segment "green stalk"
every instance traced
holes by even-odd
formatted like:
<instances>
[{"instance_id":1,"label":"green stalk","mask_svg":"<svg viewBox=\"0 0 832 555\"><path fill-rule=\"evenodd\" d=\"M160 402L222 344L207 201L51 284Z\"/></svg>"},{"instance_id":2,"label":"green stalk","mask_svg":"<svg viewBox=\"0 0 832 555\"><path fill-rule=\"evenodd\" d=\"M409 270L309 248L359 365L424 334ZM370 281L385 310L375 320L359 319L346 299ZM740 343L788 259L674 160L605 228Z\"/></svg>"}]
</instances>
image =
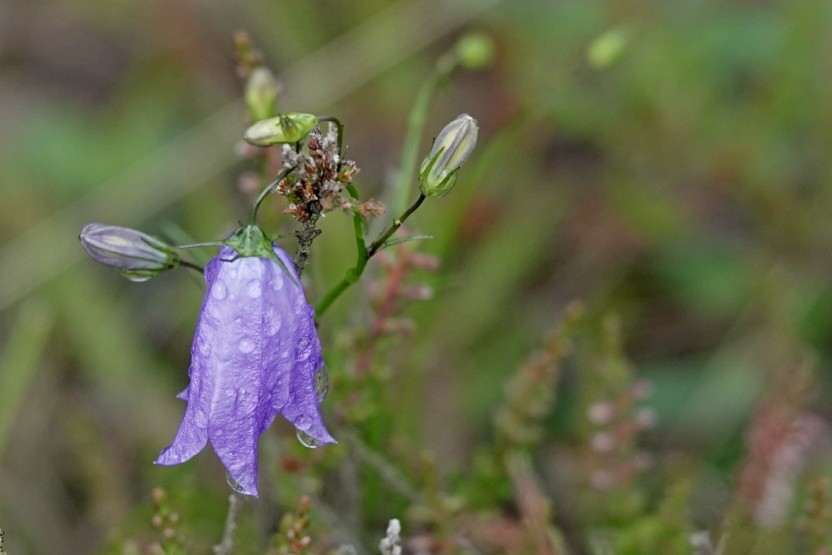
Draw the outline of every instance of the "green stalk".
<instances>
[{"instance_id":1,"label":"green stalk","mask_svg":"<svg viewBox=\"0 0 832 555\"><path fill-rule=\"evenodd\" d=\"M0 461L15 422L26 400L26 395L34 380L43 351L54 323L54 314L50 307L42 301L35 299L22 304L13 328L0 358Z\"/></svg>"},{"instance_id":2,"label":"green stalk","mask_svg":"<svg viewBox=\"0 0 832 555\"><path fill-rule=\"evenodd\" d=\"M370 258L376 254L384 245L385 241L391 237L401 226L407 218L419 208L426 198L423 194L398 218L367 248L365 244L362 219L358 213L353 215L357 250L357 257L356 264L352 269L348 270L340 282L333 287L315 309L316 316L319 317L324 314L335 300L348 288L359 280ZM347 188L353 198L358 200L357 192L352 185Z\"/></svg>"},{"instance_id":3,"label":"green stalk","mask_svg":"<svg viewBox=\"0 0 832 555\"><path fill-rule=\"evenodd\" d=\"M315 310L316 316L320 317L339 296L345 290L359 279L365 268L369 257L365 242L362 217L359 213L353 213L353 222L357 253L357 257L355 266L347 272L340 282L331 290L318 305ZM353 199L360 200L358 192L352 184L347 186L347 190Z\"/></svg>"},{"instance_id":4,"label":"green stalk","mask_svg":"<svg viewBox=\"0 0 832 555\"><path fill-rule=\"evenodd\" d=\"M275 190L281 181L293 171L296 168L294 166L280 172L275 180L273 181L263 189L256 200L251 213L250 219L252 224L256 224L257 213L261 204L268 194L269 194Z\"/></svg>"},{"instance_id":5,"label":"green stalk","mask_svg":"<svg viewBox=\"0 0 832 555\"><path fill-rule=\"evenodd\" d=\"M400 213L405 210L413 177L416 173L420 142L427 119L428 110L432 99L437 89L459 64L454 50L439 58L433 74L423 84L418 91L417 96L408 118L408 125L402 151L401 160L393 195L392 209L394 213Z\"/></svg>"}]
</instances>

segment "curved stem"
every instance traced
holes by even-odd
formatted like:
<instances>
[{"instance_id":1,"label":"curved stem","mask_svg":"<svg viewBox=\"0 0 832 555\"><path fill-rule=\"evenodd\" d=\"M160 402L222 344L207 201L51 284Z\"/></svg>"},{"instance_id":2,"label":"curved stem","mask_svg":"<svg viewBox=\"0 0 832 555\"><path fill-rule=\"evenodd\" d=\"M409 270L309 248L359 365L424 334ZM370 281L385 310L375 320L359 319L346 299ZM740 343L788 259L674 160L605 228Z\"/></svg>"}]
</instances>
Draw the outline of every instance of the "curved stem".
<instances>
[{"instance_id":1,"label":"curved stem","mask_svg":"<svg viewBox=\"0 0 832 555\"><path fill-rule=\"evenodd\" d=\"M402 147L401 159L396 181L393 190L392 208L394 213L404 210L410 191L410 186L415 175L420 142L426 122L431 101L440 85L448 78L457 66L458 59L453 52L447 53L438 60L433 73L421 86L408 117L408 124L404 143Z\"/></svg>"},{"instance_id":2,"label":"curved stem","mask_svg":"<svg viewBox=\"0 0 832 555\"><path fill-rule=\"evenodd\" d=\"M357 213L353 213L353 224L357 253L357 261L356 266L360 266L362 268L366 264L368 257L364 236L364 230L362 216ZM354 186L351 184L345 187L353 199L360 200L358 193Z\"/></svg>"},{"instance_id":3,"label":"curved stem","mask_svg":"<svg viewBox=\"0 0 832 555\"><path fill-rule=\"evenodd\" d=\"M282 180L295 170L297 166L292 166L292 167L285 169L278 174L277 178L263 189L256 200L252 210L250 219L252 224L256 224L257 213L261 204L268 194L274 191Z\"/></svg>"},{"instance_id":4,"label":"curved stem","mask_svg":"<svg viewBox=\"0 0 832 555\"><path fill-rule=\"evenodd\" d=\"M200 265L183 260L180 260L179 262L181 266L197 271L201 274L204 273L204 268Z\"/></svg>"},{"instance_id":5,"label":"curved stem","mask_svg":"<svg viewBox=\"0 0 832 555\"><path fill-rule=\"evenodd\" d=\"M420 194L419 198L404 212L400 218L396 219L390 227L375 241L371 245L368 250L367 255L369 257L373 256L383 245L385 241L391 237L401 226L408 217L419 208L426 198L424 194Z\"/></svg>"},{"instance_id":6,"label":"curved stem","mask_svg":"<svg viewBox=\"0 0 832 555\"><path fill-rule=\"evenodd\" d=\"M427 197L420 195L418 199L397 219L366 249L365 244L361 216L357 214L354 215L354 225L358 254L356 264L353 268L346 272L345 276L331 289L315 309L315 313L318 318L325 313L332 304L346 289L359 280L370 258L375 255L389 238L400 228L404 221L418 209ZM348 190L353 197L357 199L358 195L353 186L349 186Z\"/></svg>"},{"instance_id":7,"label":"curved stem","mask_svg":"<svg viewBox=\"0 0 832 555\"><path fill-rule=\"evenodd\" d=\"M324 313L335 300L339 297L342 292L357 280L363 272L369 258L364 237L363 221L360 214L354 212L353 217L353 223L356 245L357 257L355 266L347 272L342 280L331 290L328 293L315 309L316 316L318 317ZM345 187L353 199L359 200L359 195L354 186L351 184Z\"/></svg>"},{"instance_id":8,"label":"curved stem","mask_svg":"<svg viewBox=\"0 0 832 555\"><path fill-rule=\"evenodd\" d=\"M219 241L211 241L207 242L195 243L183 245L177 245L173 248L180 249L188 249L219 246L222 246L226 243Z\"/></svg>"}]
</instances>

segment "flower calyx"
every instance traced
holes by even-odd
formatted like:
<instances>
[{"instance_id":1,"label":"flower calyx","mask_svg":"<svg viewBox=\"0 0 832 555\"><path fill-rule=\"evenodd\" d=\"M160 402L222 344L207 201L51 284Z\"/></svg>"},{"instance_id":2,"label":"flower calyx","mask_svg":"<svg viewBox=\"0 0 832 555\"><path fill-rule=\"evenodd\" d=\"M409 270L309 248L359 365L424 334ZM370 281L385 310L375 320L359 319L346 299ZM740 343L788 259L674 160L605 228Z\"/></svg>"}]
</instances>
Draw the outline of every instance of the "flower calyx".
<instances>
[{"instance_id":1,"label":"flower calyx","mask_svg":"<svg viewBox=\"0 0 832 555\"><path fill-rule=\"evenodd\" d=\"M297 280L293 273L287 268L283 260L276 255L274 250L273 241L260 227L255 224L249 224L239 228L226 239L222 243L237 252L235 259L251 257L266 258L275 261L286 275L297 285Z\"/></svg>"}]
</instances>

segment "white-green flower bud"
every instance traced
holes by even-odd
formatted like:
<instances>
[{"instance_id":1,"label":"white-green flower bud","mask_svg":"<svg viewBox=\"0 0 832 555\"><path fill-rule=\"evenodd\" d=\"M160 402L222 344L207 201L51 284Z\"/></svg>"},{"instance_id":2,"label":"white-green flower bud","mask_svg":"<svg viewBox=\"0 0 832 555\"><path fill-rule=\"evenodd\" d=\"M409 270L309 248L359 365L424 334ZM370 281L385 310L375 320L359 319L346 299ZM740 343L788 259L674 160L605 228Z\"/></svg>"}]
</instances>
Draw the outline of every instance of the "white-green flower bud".
<instances>
[{"instance_id":1,"label":"white-green flower bud","mask_svg":"<svg viewBox=\"0 0 832 555\"><path fill-rule=\"evenodd\" d=\"M605 32L596 38L590 45L587 51L587 59L590 65L596 69L604 69L611 66L618 61L625 52L632 38L632 33L630 29L625 27L616 27Z\"/></svg>"},{"instance_id":2,"label":"white-green flower bud","mask_svg":"<svg viewBox=\"0 0 832 555\"><path fill-rule=\"evenodd\" d=\"M245 130L242 138L247 142L256 146L270 146L276 144L295 143L300 141L310 133L318 124L318 119L315 115L297 112L282 114L276 117L265 119L257 122Z\"/></svg>"},{"instance_id":3,"label":"white-green flower bud","mask_svg":"<svg viewBox=\"0 0 832 555\"><path fill-rule=\"evenodd\" d=\"M137 230L121 227L95 223L84 226L79 237L82 246L90 257L101 264L112 267L132 281L145 281L158 274L176 267L180 261L178 254L174 251L173 247Z\"/></svg>"},{"instance_id":4,"label":"white-green flower bud","mask_svg":"<svg viewBox=\"0 0 832 555\"><path fill-rule=\"evenodd\" d=\"M441 196L450 191L456 181L456 172L469 157L475 146L477 140L478 128L476 120L467 114L462 114L444 127L435 140L431 150L422 163L420 170L420 190L426 197Z\"/></svg>"},{"instance_id":5,"label":"white-green flower bud","mask_svg":"<svg viewBox=\"0 0 832 555\"><path fill-rule=\"evenodd\" d=\"M473 32L466 35L459 39L456 45L456 51L459 62L462 67L469 70L476 70L484 68L491 64L494 57L495 46L492 38L484 33Z\"/></svg>"},{"instance_id":6,"label":"white-green flower bud","mask_svg":"<svg viewBox=\"0 0 832 555\"><path fill-rule=\"evenodd\" d=\"M272 73L269 69L263 66L257 66L250 74L247 80L245 90L245 102L251 120L256 122L262 120L275 116L277 113L277 100L281 87Z\"/></svg>"}]
</instances>

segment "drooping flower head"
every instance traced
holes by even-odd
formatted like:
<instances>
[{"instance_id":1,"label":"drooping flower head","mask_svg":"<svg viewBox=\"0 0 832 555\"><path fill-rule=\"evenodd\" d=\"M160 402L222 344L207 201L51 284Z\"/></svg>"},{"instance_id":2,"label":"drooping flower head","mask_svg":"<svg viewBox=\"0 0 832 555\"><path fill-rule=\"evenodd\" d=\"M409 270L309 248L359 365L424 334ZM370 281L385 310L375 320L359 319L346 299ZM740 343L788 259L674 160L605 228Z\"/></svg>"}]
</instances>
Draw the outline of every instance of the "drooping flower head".
<instances>
[{"instance_id":1,"label":"drooping flower head","mask_svg":"<svg viewBox=\"0 0 832 555\"><path fill-rule=\"evenodd\" d=\"M188 402L185 415L173 443L160 452L156 464L172 465L184 462L200 452L209 441L241 493L257 496L257 467L258 439L279 413L295 426L305 443L315 445L334 442L322 421L318 406L325 394L320 385L326 375L311 308L307 302L290 257L253 224L242 228L226 240L218 255L207 264L205 271L207 290L200 312L191 352L190 385L180 396Z\"/></svg>"}]
</instances>

